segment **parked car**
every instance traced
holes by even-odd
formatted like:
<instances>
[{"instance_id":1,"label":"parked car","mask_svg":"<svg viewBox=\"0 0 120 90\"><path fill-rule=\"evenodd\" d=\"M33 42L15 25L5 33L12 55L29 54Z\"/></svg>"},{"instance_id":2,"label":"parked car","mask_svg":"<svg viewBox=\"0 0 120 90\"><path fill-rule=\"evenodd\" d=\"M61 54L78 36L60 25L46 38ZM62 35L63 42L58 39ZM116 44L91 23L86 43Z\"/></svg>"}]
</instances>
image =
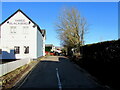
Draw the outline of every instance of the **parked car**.
<instances>
[{"instance_id":1,"label":"parked car","mask_svg":"<svg viewBox=\"0 0 120 90\"><path fill-rule=\"evenodd\" d=\"M56 55L55 54L55 53L51 51L50 54L52 56Z\"/></svg>"}]
</instances>

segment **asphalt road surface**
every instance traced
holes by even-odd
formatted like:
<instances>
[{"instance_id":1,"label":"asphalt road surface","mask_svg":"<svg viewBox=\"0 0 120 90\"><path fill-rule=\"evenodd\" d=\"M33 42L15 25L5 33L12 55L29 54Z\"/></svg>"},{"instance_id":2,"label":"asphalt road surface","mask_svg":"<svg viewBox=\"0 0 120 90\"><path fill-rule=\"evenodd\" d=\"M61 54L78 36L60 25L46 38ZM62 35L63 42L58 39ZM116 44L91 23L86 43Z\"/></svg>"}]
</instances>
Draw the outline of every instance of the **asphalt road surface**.
<instances>
[{"instance_id":1,"label":"asphalt road surface","mask_svg":"<svg viewBox=\"0 0 120 90\"><path fill-rule=\"evenodd\" d=\"M66 58L65 57L49 56L50 57L46 57L39 63L37 65L32 71L22 82L18 87L17 85L17 89L27 89L25 88L32 89L45 89L49 88L54 89L61 90L65 88L72 88L76 89L74 88L81 90L90 90L88 89L93 90L91 89L98 90L103 90L103 86L102 86L99 84L89 76L90 75L86 73L81 70L79 69L81 68L76 67L76 65L71 62Z\"/></svg>"}]
</instances>

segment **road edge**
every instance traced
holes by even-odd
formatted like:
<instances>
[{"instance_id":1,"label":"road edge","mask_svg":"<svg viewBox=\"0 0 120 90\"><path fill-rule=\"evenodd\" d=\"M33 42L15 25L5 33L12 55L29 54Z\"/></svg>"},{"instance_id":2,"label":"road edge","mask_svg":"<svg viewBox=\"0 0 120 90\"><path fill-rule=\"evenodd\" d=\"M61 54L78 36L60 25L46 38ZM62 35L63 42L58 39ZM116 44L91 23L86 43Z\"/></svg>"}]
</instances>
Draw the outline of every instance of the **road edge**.
<instances>
[{"instance_id":1,"label":"road edge","mask_svg":"<svg viewBox=\"0 0 120 90\"><path fill-rule=\"evenodd\" d=\"M37 63L36 63L32 66L31 66L29 70L23 74L22 75L18 81L13 85L11 89L14 90L15 90L21 85L23 81L34 69L38 64L39 62L40 64L40 60L38 60Z\"/></svg>"}]
</instances>

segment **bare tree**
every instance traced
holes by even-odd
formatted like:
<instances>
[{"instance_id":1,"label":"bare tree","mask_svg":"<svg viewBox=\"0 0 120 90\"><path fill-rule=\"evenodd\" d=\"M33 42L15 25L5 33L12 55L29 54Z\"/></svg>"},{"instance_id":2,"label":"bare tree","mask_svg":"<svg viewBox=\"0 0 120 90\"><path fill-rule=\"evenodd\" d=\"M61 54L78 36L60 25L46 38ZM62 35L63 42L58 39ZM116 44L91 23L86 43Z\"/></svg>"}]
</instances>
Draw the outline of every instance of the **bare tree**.
<instances>
[{"instance_id":1,"label":"bare tree","mask_svg":"<svg viewBox=\"0 0 120 90\"><path fill-rule=\"evenodd\" d=\"M69 49L73 48L77 48L79 50L77 51L81 51L79 49L80 45L83 45L84 43L84 35L86 31L87 23L85 18L83 16L82 18L79 12L76 8L70 8L68 9L68 8L63 10L58 19L59 20L56 25L57 29L56 30L58 34L60 41L61 39L61 43L64 47L65 46Z\"/></svg>"},{"instance_id":2,"label":"bare tree","mask_svg":"<svg viewBox=\"0 0 120 90\"><path fill-rule=\"evenodd\" d=\"M84 39L85 35L88 30L88 28L89 26L85 17L82 17L80 21L80 35L81 45L84 45L84 41L85 43Z\"/></svg>"}]
</instances>

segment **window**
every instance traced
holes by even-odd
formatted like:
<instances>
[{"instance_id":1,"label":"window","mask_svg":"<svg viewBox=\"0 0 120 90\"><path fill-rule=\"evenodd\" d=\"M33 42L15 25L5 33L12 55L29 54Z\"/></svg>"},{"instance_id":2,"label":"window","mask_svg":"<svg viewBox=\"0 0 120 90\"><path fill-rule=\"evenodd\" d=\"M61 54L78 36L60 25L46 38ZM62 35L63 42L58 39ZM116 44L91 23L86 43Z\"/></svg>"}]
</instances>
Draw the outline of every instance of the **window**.
<instances>
[{"instance_id":1,"label":"window","mask_svg":"<svg viewBox=\"0 0 120 90\"><path fill-rule=\"evenodd\" d=\"M24 46L24 53L27 54L29 53L29 46Z\"/></svg>"},{"instance_id":2,"label":"window","mask_svg":"<svg viewBox=\"0 0 120 90\"><path fill-rule=\"evenodd\" d=\"M14 54L19 54L20 52L20 47L18 46L14 46Z\"/></svg>"},{"instance_id":3,"label":"window","mask_svg":"<svg viewBox=\"0 0 120 90\"><path fill-rule=\"evenodd\" d=\"M23 26L23 34L28 34L28 28L30 27L26 26Z\"/></svg>"},{"instance_id":4,"label":"window","mask_svg":"<svg viewBox=\"0 0 120 90\"><path fill-rule=\"evenodd\" d=\"M16 26L11 26L10 29L10 33L14 34L15 32L16 34Z\"/></svg>"}]
</instances>

